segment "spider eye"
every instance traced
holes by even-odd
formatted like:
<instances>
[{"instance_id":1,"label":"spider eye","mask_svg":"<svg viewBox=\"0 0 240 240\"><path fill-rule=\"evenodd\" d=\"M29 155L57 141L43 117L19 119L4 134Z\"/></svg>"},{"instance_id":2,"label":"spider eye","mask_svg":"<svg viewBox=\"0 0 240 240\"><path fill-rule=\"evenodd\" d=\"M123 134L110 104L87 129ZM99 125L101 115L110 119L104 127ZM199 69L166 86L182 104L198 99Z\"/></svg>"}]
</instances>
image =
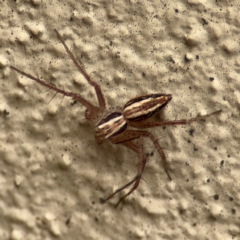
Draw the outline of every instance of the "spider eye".
<instances>
[{"instance_id":1,"label":"spider eye","mask_svg":"<svg viewBox=\"0 0 240 240\"><path fill-rule=\"evenodd\" d=\"M123 113L117 112L113 112L106 115L95 125L95 129L96 137L99 143L100 143L105 139L107 139L124 132L127 127L127 123L122 114Z\"/></svg>"},{"instance_id":2,"label":"spider eye","mask_svg":"<svg viewBox=\"0 0 240 240\"><path fill-rule=\"evenodd\" d=\"M150 95L145 95L134 98L127 102L124 107L124 110L123 114L125 118L126 119L130 121L136 122L148 119L149 118L156 113L165 106L166 106L168 102L173 98L170 94L148 94Z\"/></svg>"}]
</instances>

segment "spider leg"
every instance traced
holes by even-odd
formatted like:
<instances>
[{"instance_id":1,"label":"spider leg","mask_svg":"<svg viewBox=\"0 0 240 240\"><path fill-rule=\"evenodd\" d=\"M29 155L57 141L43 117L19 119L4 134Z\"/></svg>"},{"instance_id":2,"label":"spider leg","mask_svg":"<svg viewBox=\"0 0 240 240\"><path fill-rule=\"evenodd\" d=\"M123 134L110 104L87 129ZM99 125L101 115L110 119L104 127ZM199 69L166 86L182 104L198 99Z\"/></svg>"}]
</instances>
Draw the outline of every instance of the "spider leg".
<instances>
[{"instance_id":1,"label":"spider leg","mask_svg":"<svg viewBox=\"0 0 240 240\"><path fill-rule=\"evenodd\" d=\"M115 136L112 138L111 139L112 143L116 144L120 143L126 145L128 141L139 138L141 136L145 137L149 137L154 144L158 151L162 159L164 169L170 181L172 180L172 179L168 171L168 169L166 157L163 151L158 142L158 139L151 134L150 132L146 131L130 130L126 130L123 134ZM134 151L133 148L132 150Z\"/></svg>"},{"instance_id":2,"label":"spider leg","mask_svg":"<svg viewBox=\"0 0 240 240\"><path fill-rule=\"evenodd\" d=\"M59 39L63 45L66 51L72 60L75 65L85 78L88 82L88 83L94 87L98 100L100 109L103 111L106 107L105 100L103 96L103 94L99 85L94 81L90 78L90 77L77 61L72 53L69 49L68 47L57 30L55 28L55 31Z\"/></svg>"},{"instance_id":3,"label":"spider leg","mask_svg":"<svg viewBox=\"0 0 240 240\"><path fill-rule=\"evenodd\" d=\"M36 82L43 86L47 87L47 88L52 90L65 96L71 97L72 98L79 102L87 108L88 112L89 112L92 114L88 119L87 115L86 117L88 120L94 118L98 113L99 109L84 98L77 94L72 92L65 91L47 83L37 78L36 78L29 74L22 71L15 67L11 66L10 67L10 68Z\"/></svg>"},{"instance_id":4,"label":"spider leg","mask_svg":"<svg viewBox=\"0 0 240 240\"><path fill-rule=\"evenodd\" d=\"M135 177L135 182L131 189L124 195L121 197L115 206L116 207L127 197L137 189L139 185L140 181L142 177L142 174L144 170L146 162L146 157L143 152L143 136L140 136L139 139L139 160L138 173Z\"/></svg>"},{"instance_id":5,"label":"spider leg","mask_svg":"<svg viewBox=\"0 0 240 240\"><path fill-rule=\"evenodd\" d=\"M139 153L139 159L138 172L136 176L130 181L126 184L121 187L108 196L107 198L102 201L105 202L112 198L113 197L118 193L122 191L126 188L133 184L134 184L130 190L124 195L121 197L115 206L116 207L127 197L135 190L136 190L138 186L141 179L142 175L146 162L146 157L143 152L143 136L140 136L139 139L139 145L138 147L134 144L130 142L124 142L123 144L130 149Z\"/></svg>"},{"instance_id":6,"label":"spider leg","mask_svg":"<svg viewBox=\"0 0 240 240\"><path fill-rule=\"evenodd\" d=\"M167 167L167 163L165 155L158 142L158 139L156 138L150 133L146 131L128 130L123 133L123 136L117 136L112 139L111 139L113 143L121 143L136 152L139 152L139 156L140 158L139 162L138 173L134 178L134 179L120 188L118 189L113 193L105 200L107 200L111 198L115 195L134 183L133 187L131 188L129 192L128 192L120 198L116 205L116 207L127 197L137 188L140 182L142 175L146 162L146 156L144 156L143 151L143 136L148 137L150 138L158 150L159 154L161 155L165 171L168 176L168 177L171 181L171 177L168 171ZM130 125L139 127L145 128L157 126L176 125L190 124L191 123L205 118L221 112L221 110L219 110L212 113L202 116L196 117L191 119L171 121L165 122L143 122L133 123L129 121ZM138 150L133 147L129 141L135 139L135 138L139 138L139 146Z\"/></svg>"},{"instance_id":7,"label":"spider leg","mask_svg":"<svg viewBox=\"0 0 240 240\"><path fill-rule=\"evenodd\" d=\"M134 184L130 191L120 198L116 205L116 207L137 188L141 179L142 175L146 162L146 157L143 152L143 137L149 137L152 141L157 149L162 159L164 169L169 179L172 180L172 179L168 171L166 157L159 144L157 138L156 138L150 133L146 131L128 130L126 130L123 134L115 136L110 139L114 144L120 144L120 143L127 147L133 151L139 154L139 159L138 174L129 182L109 195L106 199L101 199L103 203L107 201L113 197L118 193L122 191L126 188L133 184ZM139 145L138 147L130 141L138 138L139 140Z\"/></svg>"},{"instance_id":8,"label":"spider leg","mask_svg":"<svg viewBox=\"0 0 240 240\"><path fill-rule=\"evenodd\" d=\"M129 126L131 126L137 128L148 128L160 126L166 126L181 125L190 124L190 123L198 121L204 119L213 115L218 114L222 112L222 110L218 110L218 111L213 112L209 114L204 115L195 117L196 118L186 119L178 120L162 122L133 122L129 121Z\"/></svg>"}]
</instances>

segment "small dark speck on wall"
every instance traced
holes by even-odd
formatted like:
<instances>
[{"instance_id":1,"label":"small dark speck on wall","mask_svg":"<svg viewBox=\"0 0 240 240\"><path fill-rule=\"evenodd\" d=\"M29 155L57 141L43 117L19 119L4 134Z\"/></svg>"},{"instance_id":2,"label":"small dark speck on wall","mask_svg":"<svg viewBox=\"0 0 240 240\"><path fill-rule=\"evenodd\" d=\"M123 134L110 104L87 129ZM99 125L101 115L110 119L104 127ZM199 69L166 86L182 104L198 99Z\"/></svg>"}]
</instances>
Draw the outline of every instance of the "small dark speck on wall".
<instances>
[{"instance_id":1,"label":"small dark speck on wall","mask_svg":"<svg viewBox=\"0 0 240 240\"><path fill-rule=\"evenodd\" d=\"M219 200L219 196L220 195L216 194L213 196L214 200Z\"/></svg>"}]
</instances>

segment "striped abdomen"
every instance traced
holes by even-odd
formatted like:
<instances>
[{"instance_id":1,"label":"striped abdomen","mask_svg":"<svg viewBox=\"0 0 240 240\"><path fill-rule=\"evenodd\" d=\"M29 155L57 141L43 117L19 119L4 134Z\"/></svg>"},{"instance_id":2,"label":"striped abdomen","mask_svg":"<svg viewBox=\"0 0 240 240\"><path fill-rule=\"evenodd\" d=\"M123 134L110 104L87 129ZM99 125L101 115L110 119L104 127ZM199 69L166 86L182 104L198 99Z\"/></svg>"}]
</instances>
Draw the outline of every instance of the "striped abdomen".
<instances>
[{"instance_id":1,"label":"striped abdomen","mask_svg":"<svg viewBox=\"0 0 240 240\"><path fill-rule=\"evenodd\" d=\"M147 95L143 95L132 99L125 104L123 113L124 117L126 120L136 122L148 119L166 105L172 98L173 97L169 94L151 94Z\"/></svg>"}]
</instances>

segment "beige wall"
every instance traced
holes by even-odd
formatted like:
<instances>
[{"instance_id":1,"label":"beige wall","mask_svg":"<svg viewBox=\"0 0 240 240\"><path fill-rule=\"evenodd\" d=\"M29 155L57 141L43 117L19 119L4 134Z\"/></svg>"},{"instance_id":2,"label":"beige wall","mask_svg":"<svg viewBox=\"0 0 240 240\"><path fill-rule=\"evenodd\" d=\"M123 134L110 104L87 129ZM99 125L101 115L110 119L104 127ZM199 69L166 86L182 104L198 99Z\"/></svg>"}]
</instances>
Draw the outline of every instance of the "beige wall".
<instances>
[{"instance_id":1,"label":"beige wall","mask_svg":"<svg viewBox=\"0 0 240 240\"><path fill-rule=\"evenodd\" d=\"M62 239L232 239L239 234L239 144L240 60L239 49L240 30L239 5L237 0L228 4L218 1L106 1L40 1L1 1L0 22L0 124L0 239L55 239L55 235ZM160 92L172 94L173 98L157 120L189 118L221 109L223 113L201 122L185 126L150 129L152 133L157 137L167 156L173 181L169 181L161 165L161 159L151 142L145 140L145 153L155 152L149 159L140 186L117 210L113 208L119 196L102 206L98 198L104 197L134 177L137 170L138 157L120 145L115 145L105 142L98 147L95 141L93 124L84 119L84 108L79 104L71 105L72 100L58 95L52 100L54 93L13 71L7 65L13 65L60 88L78 93L97 104L94 92L72 63L54 32L56 27L74 54L94 80L100 83L109 107L123 106L129 99L137 95ZM194 128L193 136L188 132Z\"/></svg>"}]
</instances>

